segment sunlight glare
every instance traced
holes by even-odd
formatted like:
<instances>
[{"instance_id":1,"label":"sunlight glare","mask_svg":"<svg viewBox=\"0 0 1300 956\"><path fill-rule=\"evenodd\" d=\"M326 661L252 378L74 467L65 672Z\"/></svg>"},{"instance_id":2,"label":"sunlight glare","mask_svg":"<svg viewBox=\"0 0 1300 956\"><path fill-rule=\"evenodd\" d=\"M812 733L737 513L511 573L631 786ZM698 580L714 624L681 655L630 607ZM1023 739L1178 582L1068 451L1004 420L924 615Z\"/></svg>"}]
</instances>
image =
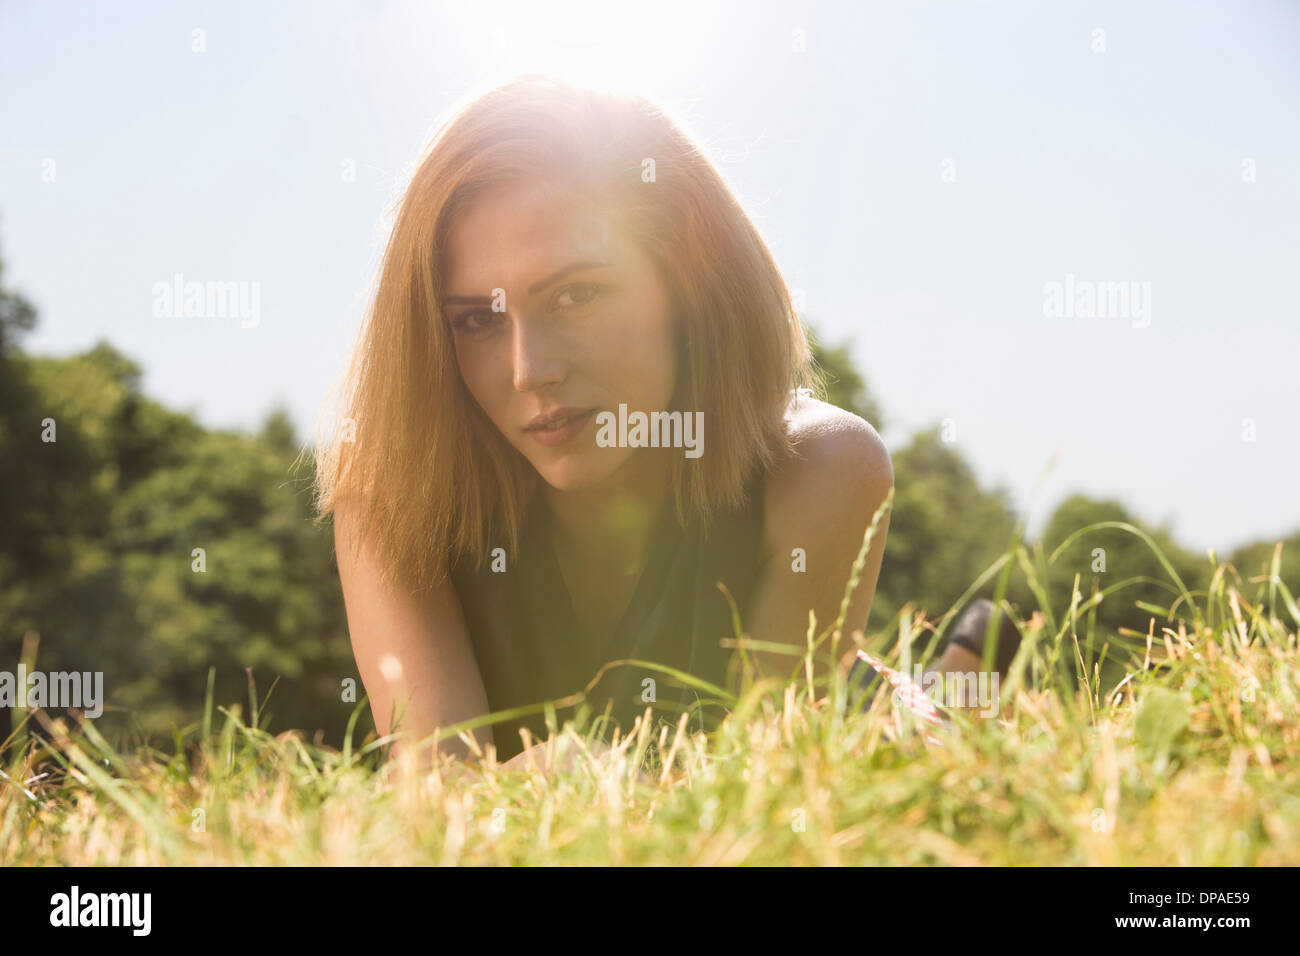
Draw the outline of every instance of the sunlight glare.
<instances>
[{"instance_id":1,"label":"sunlight glare","mask_svg":"<svg viewBox=\"0 0 1300 956\"><path fill-rule=\"evenodd\" d=\"M615 91L642 91L662 74L665 51L673 49L672 31L686 22L680 0L648 6L583 0L541 4L527 0L498 0L475 7L474 14L482 33L492 38L492 70L504 76L525 72L555 73L580 84Z\"/></svg>"}]
</instances>

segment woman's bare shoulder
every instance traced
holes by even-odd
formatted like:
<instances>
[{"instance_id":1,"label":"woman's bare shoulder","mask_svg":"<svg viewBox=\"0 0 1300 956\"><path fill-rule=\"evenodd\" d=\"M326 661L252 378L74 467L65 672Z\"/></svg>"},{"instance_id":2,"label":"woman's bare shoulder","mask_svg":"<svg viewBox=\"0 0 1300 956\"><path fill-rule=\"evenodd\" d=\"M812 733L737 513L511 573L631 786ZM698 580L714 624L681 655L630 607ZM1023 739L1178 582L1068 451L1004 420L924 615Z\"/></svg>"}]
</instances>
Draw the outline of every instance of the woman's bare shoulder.
<instances>
[{"instance_id":1,"label":"woman's bare shoulder","mask_svg":"<svg viewBox=\"0 0 1300 956\"><path fill-rule=\"evenodd\" d=\"M790 542L807 541L806 547L815 547L841 534L860 541L865 527L862 517L868 522L894 482L893 467L887 448L873 425L855 414L809 396L797 396L787 406L785 421L794 449L770 471L764 492L764 550L767 555L778 549L785 551Z\"/></svg>"}]
</instances>

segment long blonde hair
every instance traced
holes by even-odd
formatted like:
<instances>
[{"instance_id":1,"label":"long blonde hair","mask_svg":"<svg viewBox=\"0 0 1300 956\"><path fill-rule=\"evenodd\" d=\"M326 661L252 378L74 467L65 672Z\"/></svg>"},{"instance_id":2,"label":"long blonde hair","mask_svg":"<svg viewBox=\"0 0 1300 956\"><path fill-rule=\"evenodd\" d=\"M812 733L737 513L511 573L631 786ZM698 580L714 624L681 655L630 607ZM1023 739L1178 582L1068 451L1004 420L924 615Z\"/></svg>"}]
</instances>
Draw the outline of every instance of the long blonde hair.
<instances>
[{"instance_id":1,"label":"long blonde hair","mask_svg":"<svg viewBox=\"0 0 1300 956\"><path fill-rule=\"evenodd\" d=\"M524 508L541 477L502 436L467 391L458 370L451 332L441 319L444 249L458 212L488 186L541 175L575 185L600 208L611 210L655 266L684 329L678 407L706 413L710 434L709 453L696 460L675 457L671 479L677 518L684 524L692 512L706 524L719 508L740 506L753 469L770 467L790 445L782 417L789 391L799 386L824 391L790 294L764 241L708 157L661 107L642 97L593 90L542 74L524 74L461 105L434 131L405 190L386 249L371 306L350 357L339 417L327 442L318 440L314 496L320 522L345 501L357 503L359 535L376 543L385 578L418 592L438 580L456 555L484 563L495 546L516 554Z\"/></svg>"}]
</instances>

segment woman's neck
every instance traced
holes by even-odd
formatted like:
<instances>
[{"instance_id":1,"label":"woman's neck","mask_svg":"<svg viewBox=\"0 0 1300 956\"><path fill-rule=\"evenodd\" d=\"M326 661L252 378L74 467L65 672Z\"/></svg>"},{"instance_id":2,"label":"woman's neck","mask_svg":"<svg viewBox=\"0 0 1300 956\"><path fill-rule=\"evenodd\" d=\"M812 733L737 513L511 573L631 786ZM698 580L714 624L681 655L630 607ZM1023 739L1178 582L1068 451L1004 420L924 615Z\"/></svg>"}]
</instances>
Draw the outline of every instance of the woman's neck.
<instances>
[{"instance_id":1,"label":"woman's neck","mask_svg":"<svg viewBox=\"0 0 1300 956\"><path fill-rule=\"evenodd\" d=\"M542 490L549 511L556 548L578 558L582 562L611 563L620 568L641 568L646 563L657 518L667 503L670 489L670 460L664 449L639 449L606 481L595 487L563 492L544 484Z\"/></svg>"}]
</instances>

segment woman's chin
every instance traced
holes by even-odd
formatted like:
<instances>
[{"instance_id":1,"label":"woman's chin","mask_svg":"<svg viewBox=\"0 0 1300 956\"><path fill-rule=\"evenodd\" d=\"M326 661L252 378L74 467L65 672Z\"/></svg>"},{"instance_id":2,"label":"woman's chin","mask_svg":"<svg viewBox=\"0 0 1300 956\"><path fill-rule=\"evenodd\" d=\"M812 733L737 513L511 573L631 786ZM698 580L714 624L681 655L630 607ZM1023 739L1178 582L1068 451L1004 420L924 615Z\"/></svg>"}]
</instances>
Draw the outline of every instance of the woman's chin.
<instances>
[{"instance_id":1,"label":"woman's chin","mask_svg":"<svg viewBox=\"0 0 1300 956\"><path fill-rule=\"evenodd\" d=\"M618 462L610 461L593 460L593 456L583 455L550 462L533 462L535 468L542 479L557 492L576 492L596 486L609 477L617 468Z\"/></svg>"}]
</instances>

